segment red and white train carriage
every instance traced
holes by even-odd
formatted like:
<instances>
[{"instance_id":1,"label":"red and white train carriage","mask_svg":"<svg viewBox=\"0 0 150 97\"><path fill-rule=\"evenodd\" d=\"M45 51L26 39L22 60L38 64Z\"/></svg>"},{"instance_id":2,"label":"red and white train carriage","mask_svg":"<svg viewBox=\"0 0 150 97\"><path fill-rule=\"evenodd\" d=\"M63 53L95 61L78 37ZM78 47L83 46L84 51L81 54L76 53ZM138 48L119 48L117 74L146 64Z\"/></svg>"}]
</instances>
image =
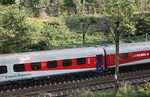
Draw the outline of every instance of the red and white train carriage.
<instances>
[{"instance_id":1,"label":"red and white train carriage","mask_svg":"<svg viewBox=\"0 0 150 97\"><path fill-rule=\"evenodd\" d=\"M131 65L135 64L150 63L150 42L141 42L137 43L128 43L120 44L119 49L119 62L120 66ZM106 63L105 63L108 68L113 67L115 67L115 45L110 45L106 47L104 47L104 49L106 53L105 60L106 58Z\"/></svg>"},{"instance_id":2,"label":"red and white train carriage","mask_svg":"<svg viewBox=\"0 0 150 97\"><path fill-rule=\"evenodd\" d=\"M97 67L97 70L102 71L101 69L103 68L102 63L102 57L104 56L104 52L102 48L98 47L88 47L86 48L76 48L72 49L56 50L46 51L30 52L24 53L8 54L4 54L0 55L0 82L5 81L17 80L22 79L29 79L29 78L45 76L56 75L68 73L82 72L84 71L95 70Z\"/></svg>"},{"instance_id":3,"label":"red and white train carriage","mask_svg":"<svg viewBox=\"0 0 150 97\"><path fill-rule=\"evenodd\" d=\"M44 51L30 52L23 53L9 54L1 54L0 57L0 82L13 81L13 80L28 79L36 77L48 76L53 75L57 75L69 73L81 72L95 70L98 72L103 72L106 68L110 68L115 67L115 45L108 45L110 46L102 47L94 47L78 48L59 50ZM120 44L120 52L119 56L120 60L119 61L121 66L137 64L146 63L150 63L150 42L139 42L141 43L136 43Z\"/></svg>"}]
</instances>

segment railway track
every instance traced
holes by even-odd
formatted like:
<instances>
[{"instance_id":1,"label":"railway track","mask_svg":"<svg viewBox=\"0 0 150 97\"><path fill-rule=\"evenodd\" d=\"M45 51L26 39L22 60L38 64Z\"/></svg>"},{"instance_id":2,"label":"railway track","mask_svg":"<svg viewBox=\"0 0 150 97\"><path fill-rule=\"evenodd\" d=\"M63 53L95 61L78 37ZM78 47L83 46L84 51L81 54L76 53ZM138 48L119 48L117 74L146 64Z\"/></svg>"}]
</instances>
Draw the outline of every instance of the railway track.
<instances>
[{"instance_id":1,"label":"railway track","mask_svg":"<svg viewBox=\"0 0 150 97\"><path fill-rule=\"evenodd\" d=\"M64 76L61 78L57 78L57 77L51 80L48 79L36 80L19 81L20 82L13 83L13 85L1 85L0 89L1 89L0 97L8 97L12 96L23 97L35 97L40 96L38 97L53 96L66 96L72 93L82 92L91 91L95 91L105 89L109 89L114 88L114 78L113 73L109 73L99 74L92 72L90 73L82 73L81 77L76 77L80 75L73 74L75 75L72 75ZM137 68L136 70L125 73L127 72L123 71L123 69L119 76L120 80L120 85L124 84L124 82L128 82L137 87L143 86L145 82L150 82L150 68L149 67L145 67L141 68Z\"/></svg>"},{"instance_id":2,"label":"railway track","mask_svg":"<svg viewBox=\"0 0 150 97\"><path fill-rule=\"evenodd\" d=\"M53 89L46 91L40 92L36 93L38 92L22 95L26 97L41 96L39 97L46 96L58 96L58 97L62 96L66 96L72 93L84 92L89 91L94 91L108 89L114 88L115 84L114 86L114 79L111 75L110 77L98 78L85 81L80 82L70 83L70 85L67 84L67 86L63 85L60 85L57 89ZM137 72L129 74L120 75L120 85L122 85L125 83L123 82L128 82L132 85L137 86L135 87L140 87L144 85L146 81L147 82L150 82L150 70L142 72ZM142 75L145 74L145 76Z\"/></svg>"}]
</instances>

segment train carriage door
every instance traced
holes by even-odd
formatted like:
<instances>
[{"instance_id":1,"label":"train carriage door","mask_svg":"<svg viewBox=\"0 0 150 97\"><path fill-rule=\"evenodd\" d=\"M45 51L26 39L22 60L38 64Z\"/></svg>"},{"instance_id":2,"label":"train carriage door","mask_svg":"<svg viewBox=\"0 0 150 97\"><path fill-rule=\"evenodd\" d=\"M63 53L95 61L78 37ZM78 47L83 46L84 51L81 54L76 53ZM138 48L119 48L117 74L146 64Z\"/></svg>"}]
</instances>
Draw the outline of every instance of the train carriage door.
<instances>
[{"instance_id":1,"label":"train carriage door","mask_svg":"<svg viewBox=\"0 0 150 97\"><path fill-rule=\"evenodd\" d=\"M103 70L103 55L96 55L96 72L102 72Z\"/></svg>"}]
</instances>

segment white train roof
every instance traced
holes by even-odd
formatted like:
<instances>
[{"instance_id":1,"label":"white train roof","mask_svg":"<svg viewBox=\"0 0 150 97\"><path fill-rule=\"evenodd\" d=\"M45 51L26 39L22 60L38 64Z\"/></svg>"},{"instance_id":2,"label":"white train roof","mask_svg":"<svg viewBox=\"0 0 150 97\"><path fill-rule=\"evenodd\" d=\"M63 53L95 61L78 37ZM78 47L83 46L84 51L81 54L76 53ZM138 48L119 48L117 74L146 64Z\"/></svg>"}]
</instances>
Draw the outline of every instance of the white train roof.
<instances>
[{"instance_id":1,"label":"white train roof","mask_svg":"<svg viewBox=\"0 0 150 97\"><path fill-rule=\"evenodd\" d=\"M146 50L150 50L150 41L146 42L142 42L132 43L124 43L119 45L119 53L124 53L133 52ZM111 45L104 47L104 48L106 52L106 54L115 54L115 45Z\"/></svg>"},{"instance_id":2,"label":"white train roof","mask_svg":"<svg viewBox=\"0 0 150 97\"><path fill-rule=\"evenodd\" d=\"M92 56L100 54L104 54L104 52L102 48L98 47L88 47L84 48L74 48L70 49L56 50L39 51L31 52L20 53L8 54L1 54L0 57L0 65L16 64L22 63L35 62L48 61L62 59L80 58L85 57Z\"/></svg>"}]
</instances>

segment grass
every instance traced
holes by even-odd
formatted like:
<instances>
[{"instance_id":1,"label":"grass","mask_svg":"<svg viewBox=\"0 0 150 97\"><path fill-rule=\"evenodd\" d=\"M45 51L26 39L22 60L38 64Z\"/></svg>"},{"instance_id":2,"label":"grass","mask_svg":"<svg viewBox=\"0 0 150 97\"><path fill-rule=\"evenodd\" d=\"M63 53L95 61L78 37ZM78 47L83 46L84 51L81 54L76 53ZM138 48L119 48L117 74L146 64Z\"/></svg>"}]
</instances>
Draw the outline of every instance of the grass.
<instances>
[{"instance_id":1,"label":"grass","mask_svg":"<svg viewBox=\"0 0 150 97\"><path fill-rule=\"evenodd\" d=\"M112 90L107 90L103 91L105 90L93 92L91 91L87 91L80 93L73 93L68 97L150 97L150 83L146 83L144 87L142 88L140 88L136 89L129 84L126 83L122 86L116 91L114 89Z\"/></svg>"}]
</instances>

